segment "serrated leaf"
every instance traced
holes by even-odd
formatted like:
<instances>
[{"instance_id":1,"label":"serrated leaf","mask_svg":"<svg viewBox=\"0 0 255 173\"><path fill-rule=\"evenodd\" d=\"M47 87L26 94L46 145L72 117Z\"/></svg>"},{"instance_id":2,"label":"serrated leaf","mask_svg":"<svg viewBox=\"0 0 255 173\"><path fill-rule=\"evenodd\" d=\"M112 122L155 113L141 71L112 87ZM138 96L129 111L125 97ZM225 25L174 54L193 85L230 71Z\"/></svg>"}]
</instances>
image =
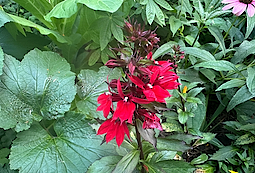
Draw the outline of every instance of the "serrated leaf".
<instances>
[{"instance_id":1,"label":"serrated leaf","mask_svg":"<svg viewBox=\"0 0 255 173\"><path fill-rule=\"evenodd\" d=\"M248 134L243 135L236 139L235 144L236 145L244 145L248 144L253 143L255 142L255 136L251 134L247 133Z\"/></svg>"},{"instance_id":2,"label":"serrated leaf","mask_svg":"<svg viewBox=\"0 0 255 173\"><path fill-rule=\"evenodd\" d=\"M51 19L52 17L59 18L68 18L70 17L77 12L78 8L77 7L76 0L66 0L64 1L63 1L59 3L45 16L45 20L50 21L48 22L52 22Z\"/></svg>"},{"instance_id":3,"label":"serrated leaf","mask_svg":"<svg viewBox=\"0 0 255 173\"><path fill-rule=\"evenodd\" d=\"M238 150L238 148L231 146L228 146L224 147L220 149L215 153L214 153L210 159L210 160L214 160L221 161L228 159L226 158L231 158L235 156Z\"/></svg>"},{"instance_id":4,"label":"serrated leaf","mask_svg":"<svg viewBox=\"0 0 255 173\"><path fill-rule=\"evenodd\" d=\"M1 79L0 86L1 90L0 91L1 95L0 102L1 109L0 116L0 127L5 129L14 128L17 132L28 129L33 121L34 120L38 121L43 118L50 119L55 119L63 116L66 111L68 111L74 98L76 91L74 84L75 75L70 70L70 65L61 57L57 54L52 52L43 52L37 49L35 49L26 54L22 62L17 61L16 59L6 54L4 62L3 74L0 78Z\"/></svg>"},{"instance_id":5,"label":"serrated leaf","mask_svg":"<svg viewBox=\"0 0 255 173\"><path fill-rule=\"evenodd\" d=\"M255 75L255 69L251 67L250 66L247 70L248 74L248 77L246 79L246 83L249 90L251 94L255 94L255 78L254 73Z\"/></svg>"},{"instance_id":6,"label":"serrated leaf","mask_svg":"<svg viewBox=\"0 0 255 173\"><path fill-rule=\"evenodd\" d=\"M138 150L134 150L130 152L123 157L118 163L116 167L112 173L131 173L135 168L139 161L140 153L140 151Z\"/></svg>"},{"instance_id":7,"label":"serrated leaf","mask_svg":"<svg viewBox=\"0 0 255 173\"><path fill-rule=\"evenodd\" d=\"M157 58L166 54L172 51L172 47L175 45L177 45L177 43L173 41L169 41L171 42L168 42L159 47L155 52L152 57L153 59L157 59Z\"/></svg>"},{"instance_id":8,"label":"serrated leaf","mask_svg":"<svg viewBox=\"0 0 255 173\"><path fill-rule=\"evenodd\" d=\"M188 163L183 161L177 161L171 160L169 161L164 161L155 163L151 162L150 161L148 168L149 166L150 171L148 172L161 173L193 173L196 168Z\"/></svg>"},{"instance_id":9,"label":"serrated leaf","mask_svg":"<svg viewBox=\"0 0 255 173\"><path fill-rule=\"evenodd\" d=\"M224 56L226 52L226 49L224 39L222 35L221 31L218 27L214 26L209 26L208 29L210 33L214 36L217 42L218 42L221 49L223 53Z\"/></svg>"},{"instance_id":10,"label":"serrated leaf","mask_svg":"<svg viewBox=\"0 0 255 173\"><path fill-rule=\"evenodd\" d=\"M88 169L87 173L112 173L112 172L115 168L117 164L121 159L123 157L115 155L117 156L109 156L103 157L99 160L95 161Z\"/></svg>"},{"instance_id":11,"label":"serrated leaf","mask_svg":"<svg viewBox=\"0 0 255 173\"><path fill-rule=\"evenodd\" d=\"M18 133L17 138L13 143L11 150L10 161L11 169L19 169L20 173L32 173L36 172L59 173L64 173L85 172L92 163L104 156L111 155L115 155L114 146L110 144L104 145L100 145L102 138L96 135L94 131L90 126L88 120L85 120L85 115L72 112L68 112L65 117L58 120L53 126L56 133L56 137L51 135L38 123L33 124L29 130Z\"/></svg>"},{"instance_id":12,"label":"serrated leaf","mask_svg":"<svg viewBox=\"0 0 255 173\"><path fill-rule=\"evenodd\" d=\"M181 50L184 51L185 54L188 54L196 57L199 58L204 61L212 61L210 62L216 61L216 60L213 55L209 52L205 50L199 48L193 47L182 47Z\"/></svg>"},{"instance_id":13,"label":"serrated leaf","mask_svg":"<svg viewBox=\"0 0 255 173\"><path fill-rule=\"evenodd\" d=\"M115 1L103 0L76 0L77 3L81 3L94 10L98 10L111 12L112 13L118 10L121 5L123 2L123 0L113 0Z\"/></svg>"},{"instance_id":14,"label":"serrated leaf","mask_svg":"<svg viewBox=\"0 0 255 173\"><path fill-rule=\"evenodd\" d=\"M165 18L164 14L157 4L154 4L154 7L156 11L156 16L158 20L161 25L165 25Z\"/></svg>"},{"instance_id":15,"label":"serrated leaf","mask_svg":"<svg viewBox=\"0 0 255 173\"><path fill-rule=\"evenodd\" d=\"M237 79L233 79L229 81L224 83L219 87L215 90L217 91L221 91L221 90L230 88L239 87L243 86L245 83L245 81L243 80Z\"/></svg>"},{"instance_id":16,"label":"serrated leaf","mask_svg":"<svg viewBox=\"0 0 255 173\"><path fill-rule=\"evenodd\" d=\"M227 107L227 111L230 111L231 110L236 106L254 97L255 95L253 94L251 94L246 85L245 85L241 87L235 94L230 101Z\"/></svg>"},{"instance_id":17,"label":"serrated leaf","mask_svg":"<svg viewBox=\"0 0 255 173\"><path fill-rule=\"evenodd\" d=\"M156 0L154 1L162 7L168 10L174 10L169 4L169 3L164 0Z\"/></svg>"},{"instance_id":18,"label":"serrated leaf","mask_svg":"<svg viewBox=\"0 0 255 173\"><path fill-rule=\"evenodd\" d=\"M236 70L235 65L228 61L223 60L220 60L216 61L209 61L200 63L195 65L194 67L200 67L209 68L213 69L217 71L227 71Z\"/></svg>"},{"instance_id":19,"label":"serrated leaf","mask_svg":"<svg viewBox=\"0 0 255 173\"><path fill-rule=\"evenodd\" d=\"M146 6L146 15L148 23L151 25L154 19L156 14L156 10L154 5L156 5L154 1L152 0L148 0L148 2Z\"/></svg>"},{"instance_id":20,"label":"serrated leaf","mask_svg":"<svg viewBox=\"0 0 255 173\"><path fill-rule=\"evenodd\" d=\"M96 50L91 54L89 58L88 63L89 66L93 66L99 59L101 54L101 50L99 49Z\"/></svg>"},{"instance_id":21,"label":"serrated leaf","mask_svg":"<svg viewBox=\"0 0 255 173\"><path fill-rule=\"evenodd\" d=\"M108 68L104 66L100 68L98 72L91 70L85 69L87 70L81 70L80 74L78 76L79 83L78 81L77 85L78 89L77 90L78 96L79 96L81 100L80 101L76 103L78 109L83 112L83 113L92 117L97 118L105 119L103 116L102 111L96 111L96 110L99 105L98 103L97 105L97 99L99 95L103 93L108 91L108 87L106 83L107 77L109 75L108 80L109 78L109 82L112 78L117 78L121 76L121 74L120 70L116 68L112 70L112 69Z\"/></svg>"}]
</instances>

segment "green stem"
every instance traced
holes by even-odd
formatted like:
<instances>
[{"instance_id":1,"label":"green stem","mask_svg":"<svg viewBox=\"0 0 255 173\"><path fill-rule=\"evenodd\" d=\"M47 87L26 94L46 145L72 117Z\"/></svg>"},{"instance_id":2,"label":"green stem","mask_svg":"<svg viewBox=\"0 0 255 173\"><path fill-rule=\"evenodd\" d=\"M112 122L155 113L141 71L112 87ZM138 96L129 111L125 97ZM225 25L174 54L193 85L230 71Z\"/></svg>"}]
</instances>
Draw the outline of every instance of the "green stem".
<instances>
[{"instance_id":1,"label":"green stem","mask_svg":"<svg viewBox=\"0 0 255 173\"><path fill-rule=\"evenodd\" d=\"M202 23L197 34L191 46L193 47L197 40L200 34L204 27L204 23L203 25Z\"/></svg>"},{"instance_id":2,"label":"green stem","mask_svg":"<svg viewBox=\"0 0 255 173\"><path fill-rule=\"evenodd\" d=\"M140 160L144 160L143 148L142 145L140 133L139 133L136 121L134 121L135 128L136 132L136 137L138 145L138 149L140 150ZM143 165L143 162L142 164L141 173L145 173L145 169ZM136 119L138 119L137 115L135 115Z\"/></svg>"}]
</instances>

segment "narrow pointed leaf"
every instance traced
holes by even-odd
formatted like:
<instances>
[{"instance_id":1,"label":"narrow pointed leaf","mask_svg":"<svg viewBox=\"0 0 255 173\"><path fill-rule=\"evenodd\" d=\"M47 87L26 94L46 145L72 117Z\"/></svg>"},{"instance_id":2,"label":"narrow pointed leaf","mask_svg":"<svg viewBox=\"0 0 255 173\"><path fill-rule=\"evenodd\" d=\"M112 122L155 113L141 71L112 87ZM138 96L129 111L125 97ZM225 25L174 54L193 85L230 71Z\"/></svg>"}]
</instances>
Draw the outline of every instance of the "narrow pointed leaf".
<instances>
[{"instance_id":1,"label":"narrow pointed leaf","mask_svg":"<svg viewBox=\"0 0 255 173\"><path fill-rule=\"evenodd\" d=\"M154 6L155 5L156 5L154 1L152 0L148 0L148 2L146 6L146 15L148 23L151 25L154 19L156 14L156 10Z\"/></svg>"},{"instance_id":2,"label":"narrow pointed leaf","mask_svg":"<svg viewBox=\"0 0 255 173\"><path fill-rule=\"evenodd\" d=\"M226 49L224 39L222 34L219 28L215 26L209 26L208 28L210 33L214 36L216 40L219 44L222 51L223 51L223 55L225 55L226 51Z\"/></svg>"},{"instance_id":3,"label":"narrow pointed leaf","mask_svg":"<svg viewBox=\"0 0 255 173\"><path fill-rule=\"evenodd\" d=\"M255 94L255 78L254 73L255 75L255 69L251 67L250 66L247 70L248 74L248 76L246 80L246 83L248 88L250 92L250 93Z\"/></svg>"},{"instance_id":4,"label":"narrow pointed leaf","mask_svg":"<svg viewBox=\"0 0 255 173\"><path fill-rule=\"evenodd\" d=\"M193 47L184 47L180 49L183 49L181 50L185 52L185 54L188 54L196 57L199 58L204 61L216 61L216 60L213 55L209 52L205 50L199 48Z\"/></svg>"},{"instance_id":5,"label":"narrow pointed leaf","mask_svg":"<svg viewBox=\"0 0 255 173\"><path fill-rule=\"evenodd\" d=\"M235 65L228 61L222 60L218 60L220 61L209 61L200 63L195 65L194 67L200 67L209 68L213 69L217 71L227 71L236 70Z\"/></svg>"},{"instance_id":6,"label":"narrow pointed leaf","mask_svg":"<svg viewBox=\"0 0 255 173\"><path fill-rule=\"evenodd\" d=\"M231 158L235 156L238 150L238 148L231 146L228 146L224 147L220 149L215 153L214 153L210 159L211 160L215 160L220 161L224 160L228 158Z\"/></svg>"},{"instance_id":7,"label":"narrow pointed leaf","mask_svg":"<svg viewBox=\"0 0 255 173\"><path fill-rule=\"evenodd\" d=\"M245 83L245 81L243 80L237 79L233 79L229 81L224 83L219 87L215 90L218 91L222 91L220 90L236 87L240 87L244 85Z\"/></svg>"}]
</instances>

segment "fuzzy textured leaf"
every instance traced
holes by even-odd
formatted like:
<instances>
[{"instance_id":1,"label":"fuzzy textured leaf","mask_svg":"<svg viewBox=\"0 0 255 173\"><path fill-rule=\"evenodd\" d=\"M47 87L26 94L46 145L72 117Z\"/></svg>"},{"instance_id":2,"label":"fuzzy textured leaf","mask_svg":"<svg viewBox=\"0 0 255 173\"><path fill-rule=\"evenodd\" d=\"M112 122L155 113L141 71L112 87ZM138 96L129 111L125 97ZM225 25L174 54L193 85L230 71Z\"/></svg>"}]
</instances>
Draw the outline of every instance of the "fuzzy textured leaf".
<instances>
[{"instance_id":1,"label":"fuzzy textured leaf","mask_svg":"<svg viewBox=\"0 0 255 173\"><path fill-rule=\"evenodd\" d=\"M78 114L70 111L65 117L58 120L53 126L57 136L52 136L38 123L33 124L29 130L18 133L17 138L14 142L11 149L10 161L11 169L19 169L20 173L32 173L36 172L59 173L64 173L85 172L92 163L104 156L116 154L113 145L109 144L105 145L100 145L102 139L100 136L96 136L94 130L90 126L88 121L83 114Z\"/></svg>"},{"instance_id":2,"label":"fuzzy textured leaf","mask_svg":"<svg viewBox=\"0 0 255 173\"><path fill-rule=\"evenodd\" d=\"M235 65L228 61L222 60L218 60L220 61L209 61L200 63L195 65L195 67L200 67L209 68L213 69L217 71L228 71L235 70Z\"/></svg>"},{"instance_id":3,"label":"fuzzy textured leaf","mask_svg":"<svg viewBox=\"0 0 255 173\"><path fill-rule=\"evenodd\" d=\"M146 15L148 23L151 25L156 15L156 11L155 6L156 5L154 1L152 0L148 0L148 2L146 6Z\"/></svg>"},{"instance_id":4,"label":"fuzzy textured leaf","mask_svg":"<svg viewBox=\"0 0 255 173\"><path fill-rule=\"evenodd\" d=\"M222 91L220 90L236 87L240 87L244 85L245 83L245 81L243 80L237 79L233 79L229 81L224 83L219 87L215 90L218 91Z\"/></svg>"},{"instance_id":5,"label":"fuzzy textured leaf","mask_svg":"<svg viewBox=\"0 0 255 173\"><path fill-rule=\"evenodd\" d=\"M78 81L77 86L78 88L77 93L81 100L77 103L77 108L85 114L91 116L95 118L99 118L104 119L102 112L100 111L97 112L96 110L99 105L98 103L97 105L97 99L99 95L103 93L108 91L108 87L106 83L107 77L109 75L108 79L111 81L112 77L117 78L121 76L121 75L120 71L116 68L112 70L112 69L106 67L106 66L102 66L98 72L91 70L85 69L87 70L82 70L78 76L79 83Z\"/></svg>"},{"instance_id":6,"label":"fuzzy textured leaf","mask_svg":"<svg viewBox=\"0 0 255 173\"><path fill-rule=\"evenodd\" d=\"M0 91L1 95L0 102L1 109L0 116L0 127L5 129L14 128L17 132L28 129L33 121L34 120L38 121L43 118L50 119L54 119L63 116L65 112L69 110L72 101L76 93L74 82L75 76L70 70L69 64L61 57L57 54L52 52L43 52L37 49L35 49L26 54L22 62L17 61L16 59L8 55L5 55L3 74L0 78Z\"/></svg>"}]
</instances>

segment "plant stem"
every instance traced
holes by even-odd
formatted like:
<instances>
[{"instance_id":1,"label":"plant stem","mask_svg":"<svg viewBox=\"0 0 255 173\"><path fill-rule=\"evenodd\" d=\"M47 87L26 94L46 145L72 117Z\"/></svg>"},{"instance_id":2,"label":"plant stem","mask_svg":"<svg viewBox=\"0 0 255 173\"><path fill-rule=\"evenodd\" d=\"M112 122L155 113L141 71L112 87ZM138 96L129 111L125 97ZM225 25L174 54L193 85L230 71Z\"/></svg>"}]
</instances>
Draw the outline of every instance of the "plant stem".
<instances>
[{"instance_id":1,"label":"plant stem","mask_svg":"<svg viewBox=\"0 0 255 173\"><path fill-rule=\"evenodd\" d=\"M136 121L134 121L135 128L136 132L136 137L138 145L138 149L140 150L140 160L144 160L144 157L142 145L140 133L139 133ZM143 162L142 164L141 173L145 173L145 169L143 165ZM137 119L137 114L136 117Z\"/></svg>"}]
</instances>

